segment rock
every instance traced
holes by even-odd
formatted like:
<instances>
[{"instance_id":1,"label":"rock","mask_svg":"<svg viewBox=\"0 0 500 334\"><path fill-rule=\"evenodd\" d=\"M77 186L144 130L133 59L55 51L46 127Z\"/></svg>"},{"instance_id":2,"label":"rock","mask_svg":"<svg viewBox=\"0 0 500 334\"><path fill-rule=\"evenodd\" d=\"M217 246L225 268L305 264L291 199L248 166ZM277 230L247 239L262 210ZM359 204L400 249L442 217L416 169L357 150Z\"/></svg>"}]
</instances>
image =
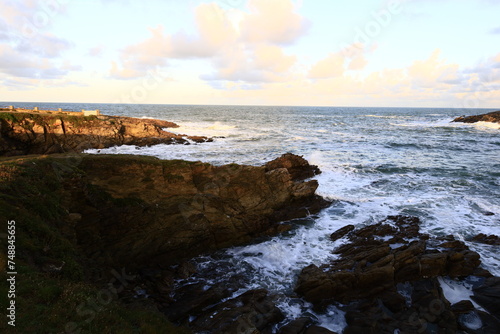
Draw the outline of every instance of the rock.
<instances>
[{"instance_id":1,"label":"rock","mask_svg":"<svg viewBox=\"0 0 500 334\"><path fill-rule=\"evenodd\" d=\"M377 299L366 299L353 302L346 306L346 318L347 326L343 332L344 334L349 333L396 333L398 329L400 333L456 333L458 325L455 316L450 310L450 305L443 296L440 286L436 279L416 281L409 283L411 294L410 298L411 302L408 306L397 296L396 290L390 291L390 297L386 292ZM387 303L400 306L390 309ZM395 297L397 301L392 300Z\"/></svg>"},{"instance_id":2,"label":"rock","mask_svg":"<svg viewBox=\"0 0 500 334\"><path fill-rule=\"evenodd\" d=\"M451 306L451 310L457 315L464 314L468 313L474 310L475 308L471 301L469 300L463 300L459 302L454 304Z\"/></svg>"},{"instance_id":3,"label":"rock","mask_svg":"<svg viewBox=\"0 0 500 334\"><path fill-rule=\"evenodd\" d=\"M87 149L100 149L114 146L125 145L147 146L161 144L188 144L192 142L200 143L213 140L206 137L179 135L165 131L163 129L179 127L174 123L160 120L110 116L87 117L79 116L20 113L0 113L0 156L7 156L33 154L49 154L69 152L81 152Z\"/></svg>"},{"instance_id":4,"label":"rock","mask_svg":"<svg viewBox=\"0 0 500 334\"><path fill-rule=\"evenodd\" d=\"M474 242L492 245L500 245L500 237L495 235L486 235L482 233L480 233L469 240L469 241Z\"/></svg>"},{"instance_id":5,"label":"rock","mask_svg":"<svg viewBox=\"0 0 500 334\"><path fill-rule=\"evenodd\" d=\"M486 279L484 283L480 286L473 289L474 293L472 299L485 309L488 312L493 316L500 320L500 277L492 277Z\"/></svg>"},{"instance_id":6,"label":"rock","mask_svg":"<svg viewBox=\"0 0 500 334\"><path fill-rule=\"evenodd\" d=\"M380 223L354 230L350 227L346 227L334 233L334 235L347 235L351 242L338 248L335 252L341 258L319 267L312 265L304 268L299 276L295 291L308 301L320 307L328 304L332 301L347 303L353 300L374 297L386 292L393 288L397 283L441 276L461 277L471 275L480 264L479 255L469 250L464 243L454 240L450 240L440 244L438 248L428 249L427 242L428 236L419 234L419 220L413 217L389 217ZM419 238L419 241L405 241L409 238ZM399 246L394 248L394 242Z\"/></svg>"},{"instance_id":7,"label":"rock","mask_svg":"<svg viewBox=\"0 0 500 334\"><path fill-rule=\"evenodd\" d=\"M251 290L237 297L216 305L207 309L196 317L196 318L190 325L196 332L225 333L229 334L238 333L260 333L267 330L284 319L283 315L268 295L267 290Z\"/></svg>"},{"instance_id":8,"label":"rock","mask_svg":"<svg viewBox=\"0 0 500 334\"><path fill-rule=\"evenodd\" d=\"M473 123L480 122L487 122L500 123L500 111L494 111L496 112L492 112L485 114L477 115L465 117L465 116L458 117L453 120L453 122Z\"/></svg>"},{"instance_id":9,"label":"rock","mask_svg":"<svg viewBox=\"0 0 500 334\"><path fill-rule=\"evenodd\" d=\"M303 217L316 212L330 204L315 194L317 181L302 181L294 179L285 168L273 169L232 164L223 166L213 166L209 164L176 160L164 161L151 157L112 155L77 155L73 154L13 159L17 164L37 169L37 173L57 179L62 185L60 210L79 214L73 216L72 224L64 224L67 235L73 236L81 249L91 260L102 265L125 266L130 270L156 265L167 266L198 255L226 247L248 243L258 237L272 236L288 228L280 222L291 219ZM293 163L297 159L291 159L290 165L299 170ZM185 267L187 276L191 269ZM12 167L6 164L6 170ZM306 169L310 168L300 163Z\"/></svg>"},{"instance_id":10,"label":"rock","mask_svg":"<svg viewBox=\"0 0 500 334\"><path fill-rule=\"evenodd\" d=\"M327 329L326 328L315 325L314 325L310 327L305 331L305 334L338 334L334 332Z\"/></svg>"},{"instance_id":11,"label":"rock","mask_svg":"<svg viewBox=\"0 0 500 334\"><path fill-rule=\"evenodd\" d=\"M313 321L310 318L304 317L292 321L280 328L280 329L277 334L304 334L308 327L311 326Z\"/></svg>"},{"instance_id":12,"label":"rock","mask_svg":"<svg viewBox=\"0 0 500 334\"><path fill-rule=\"evenodd\" d=\"M311 165L301 156L299 156L289 153L282 155L281 157L267 163L265 166L268 171L283 168L287 169L292 178L293 179L298 181L307 179L312 177L321 173L321 172L317 166Z\"/></svg>"},{"instance_id":13,"label":"rock","mask_svg":"<svg viewBox=\"0 0 500 334\"><path fill-rule=\"evenodd\" d=\"M355 226L353 225L347 225L331 234L329 238L333 241L335 241L343 237L347 234L355 229Z\"/></svg>"}]
</instances>

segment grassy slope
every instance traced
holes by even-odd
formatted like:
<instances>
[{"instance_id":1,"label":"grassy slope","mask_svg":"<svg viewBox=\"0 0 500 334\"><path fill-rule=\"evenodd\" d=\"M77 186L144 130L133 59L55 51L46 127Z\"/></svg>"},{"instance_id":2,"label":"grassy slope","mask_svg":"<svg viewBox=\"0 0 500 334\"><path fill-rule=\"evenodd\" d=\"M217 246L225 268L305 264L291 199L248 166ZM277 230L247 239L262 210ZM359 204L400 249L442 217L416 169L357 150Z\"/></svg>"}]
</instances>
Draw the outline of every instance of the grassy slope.
<instances>
[{"instance_id":1,"label":"grassy slope","mask_svg":"<svg viewBox=\"0 0 500 334\"><path fill-rule=\"evenodd\" d=\"M87 279L85 262L73 240L67 220L68 213L65 208L66 193L61 183L80 178L82 173L71 163L71 159L61 159L32 157L19 159L0 159L0 235L7 232L7 220L16 220L16 269L18 273L16 280L16 327L7 326L5 315L0 322L0 332L17 333L189 333L186 330L172 326L157 310L139 308L123 303L117 298L110 299L110 289L103 283L95 284ZM0 307L5 310L8 304L5 263L7 245L6 238L2 237L0 241L0 265L1 269ZM43 266L50 262L59 263L65 261L64 269L58 273L49 273L42 270Z\"/></svg>"}]
</instances>

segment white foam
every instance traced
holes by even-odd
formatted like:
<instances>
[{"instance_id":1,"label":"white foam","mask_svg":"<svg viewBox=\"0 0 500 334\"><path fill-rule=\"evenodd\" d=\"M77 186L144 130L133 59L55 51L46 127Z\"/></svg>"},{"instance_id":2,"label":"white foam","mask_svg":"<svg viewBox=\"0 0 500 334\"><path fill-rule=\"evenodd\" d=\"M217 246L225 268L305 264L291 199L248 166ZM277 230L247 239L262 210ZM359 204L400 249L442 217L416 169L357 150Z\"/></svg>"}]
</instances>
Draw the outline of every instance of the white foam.
<instances>
[{"instance_id":1,"label":"white foam","mask_svg":"<svg viewBox=\"0 0 500 334\"><path fill-rule=\"evenodd\" d=\"M481 122L473 123L477 129L492 129L499 130L500 128L500 123L488 122L487 122L479 121Z\"/></svg>"},{"instance_id":2,"label":"white foam","mask_svg":"<svg viewBox=\"0 0 500 334\"><path fill-rule=\"evenodd\" d=\"M470 285L462 281L457 281L449 278L440 277L438 280L443 291L445 297L452 305L464 300L470 300L474 306L478 309L483 311L485 310L474 301L470 298L474 294Z\"/></svg>"}]
</instances>

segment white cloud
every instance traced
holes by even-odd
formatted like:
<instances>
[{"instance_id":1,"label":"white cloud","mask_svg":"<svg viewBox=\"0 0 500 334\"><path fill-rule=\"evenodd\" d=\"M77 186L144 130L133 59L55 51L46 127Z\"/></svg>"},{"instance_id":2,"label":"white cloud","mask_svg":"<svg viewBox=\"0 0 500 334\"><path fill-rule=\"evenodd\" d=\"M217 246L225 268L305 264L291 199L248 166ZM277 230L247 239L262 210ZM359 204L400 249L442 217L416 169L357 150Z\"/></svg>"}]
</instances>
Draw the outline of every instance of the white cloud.
<instances>
[{"instance_id":1,"label":"white cloud","mask_svg":"<svg viewBox=\"0 0 500 334\"><path fill-rule=\"evenodd\" d=\"M252 0L248 3L251 11L247 13L233 9L225 10L215 3L198 5L195 10L197 34L189 35L181 32L165 36L162 25L151 29L151 37L141 42L124 48L118 62L112 63L110 75L115 78L126 79L143 76L149 68L166 65L168 59L186 59L197 58L210 59L215 68L212 74L199 74L205 80L223 80L253 82L283 81L285 71L289 70L296 60L294 56L285 55L280 46L296 41L305 31L307 27L305 20L294 12L292 0L278 0L272 1Z\"/></svg>"}]
</instances>

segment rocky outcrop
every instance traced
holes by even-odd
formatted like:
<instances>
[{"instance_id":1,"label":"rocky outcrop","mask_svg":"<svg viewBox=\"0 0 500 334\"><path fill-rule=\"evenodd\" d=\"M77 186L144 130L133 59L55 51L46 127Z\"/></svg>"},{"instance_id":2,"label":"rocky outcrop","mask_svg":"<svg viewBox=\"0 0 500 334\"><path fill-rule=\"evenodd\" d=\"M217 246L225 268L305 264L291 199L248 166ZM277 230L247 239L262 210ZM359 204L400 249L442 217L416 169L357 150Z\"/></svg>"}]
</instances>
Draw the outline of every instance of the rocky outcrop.
<instances>
[{"instance_id":1,"label":"rocky outcrop","mask_svg":"<svg viewBox=\"0 0 500 334\"><path fill-rule=\"evenodd\" d=\"M473 242L485 244L500 246L500 237L495 235L488 235L481 233L477 235L470 239L471 242Z\"/></svg>"},{"instance_id":2,"label":"rocky outcrop","mask_svg":"<svg viewBox=\"0 0 500 334\"><path fill-rule=\"evenodd\" d=\"M320 309L332 304L343 304L342 308L346 311L347 328L342 333L393 333L398 330L402 333L455 333L461 331L468 333L480 333L471 330L470 318L479 319L482 330L493 329L498 323L498 303L500 299L498 292L498 280L489 278L475 289L476 301L494 316L473 308L464 307L466 300L458 305L451 305L444 296L437 278L443 276L459 279L475 275L472 281L481 282L492 275L485 270L478 268L480 264L479 255L468 248L463 242L456 240L451 236L440 238L432 238L419 232L420 221L416 217L393 216L377 224L358 229L353 226L347 226L332 234L333 241L344 237L348 242L334 251L340 258L322 266L311 265L303 269L299 276L295 291Z\"/></svg>"},{"instance_id":3,"label":"rocky outcrop","mask_svg":"<svg viewBox=\"0 0 500 334\"><path fill-rule=\"evenodd\" d=\"M315 194L318 184L316 180L304 182L293 178L287 168L274 168L237 165L213 166L202 162L174 161L165 161L150 157L111 155L54 155L31 160L27 157L26 164L45 165L45 173L54 174L65 187L61 209L68 212L64 228L72 234L88 257L100 263L106 263L131 269L155 263L167 264L221 248L247 243L260 236L273 235L289 228L279 222L315 213L329 203ZM317 172L316 167L308 164L300 157L288 155L280 160L290 159L289 169L296 170L299 162L303 171Z\"/></svg>"},{"instance_id":4,"label":"rocky outcrop","mask_svg":"<svg viewBox=\"0 0 500 334\"><path fill-rule=\"evenodd\" d=\"M71 152L81 152L87 149L100 149L114 146L125 145L147 146L158 144L188 144L192 142L203 142L212 140L205 137L179 135L168 132L163 129L179 127L174 123L160 120L110 116L76 116L51 114L9 113L0 113L0 156L8 156L32 154L45 154Z\"/></svg>"},{"instance_id":5,"label":"rocky outcrop","mask_svg":"<svg viewBox=\"0 0 500 334\"><path fill-rule=\"evenodd\" d=\"M500 123L500 111L494 111L496 112L492 112L485 114L469 116L461 116L454 119L453 122L473 123L480 122L485 122Z\"/></svg>"}]
</instances>

